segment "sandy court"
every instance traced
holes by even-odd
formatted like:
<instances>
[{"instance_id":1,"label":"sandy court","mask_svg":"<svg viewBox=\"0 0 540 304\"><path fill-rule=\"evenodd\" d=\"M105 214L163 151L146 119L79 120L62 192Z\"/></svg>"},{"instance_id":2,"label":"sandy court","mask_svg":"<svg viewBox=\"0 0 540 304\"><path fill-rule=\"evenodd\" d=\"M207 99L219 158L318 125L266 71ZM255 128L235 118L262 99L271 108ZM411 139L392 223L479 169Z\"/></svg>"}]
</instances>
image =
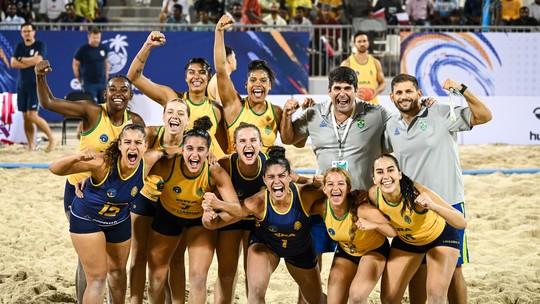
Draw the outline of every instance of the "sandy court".
<instances>
[{"instance_id":1,"label":"sandy court","mask_svg":"<svg viewBox=\"0 0 540 304\"><path fill-rule=\"evenodd\" d=\"M469 287L470 303L540 303L540 198L537 194L540 183L540 174L507 175L497 174L465 177L469 244L471 251L472 264L465 266L464 271ZM72 302L74 294L73 280L76 258L69 236L67 223L63 210L62 200L65 178L56 176L43 169L0 169L2 180L0 184L0 221L3 232L0 237L0 303L35 303ZM461 156L464 169L496 168L540 168L540 146L479 145L461 147ZM49 154L39 151L29 153L21 146L0 146L0 162L24 162L43 163L74 150L75 140L70 138L68 146L63 146ZM272 278L267 295L267 303L296 303L296 288L282 263ZM310 148L288 150L288 155L296 168L315 168L315 159ZM331 257L327 254L324 259L323 281L326 286ZM246 303L242 284L238 284L236 303ZM208 286L211 294L217 270L215 263L211 269ZM371 303L379 303L377 290L371 296ZM238 281L243 282L243 270Z\"/></svg>"}]
</instances>

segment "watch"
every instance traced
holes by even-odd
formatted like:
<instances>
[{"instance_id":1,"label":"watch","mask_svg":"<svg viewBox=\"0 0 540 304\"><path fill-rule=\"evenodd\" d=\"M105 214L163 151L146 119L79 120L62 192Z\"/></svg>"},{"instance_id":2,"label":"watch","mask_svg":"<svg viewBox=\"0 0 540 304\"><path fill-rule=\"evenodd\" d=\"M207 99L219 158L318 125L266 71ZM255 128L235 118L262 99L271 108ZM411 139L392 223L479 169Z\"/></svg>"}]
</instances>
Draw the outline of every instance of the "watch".
<instances>
[{"instance_id":1,"label":"watch","mask_svg":"<svg viewBox=\"0 0 540 304\"><path fill-rule=\"evenodd\" d=\"M461 89L459 90L460 94L461 94L463 95L465 91L466 91L468 87L464 84L461 84Z\"/></svg>"}]
</instances>

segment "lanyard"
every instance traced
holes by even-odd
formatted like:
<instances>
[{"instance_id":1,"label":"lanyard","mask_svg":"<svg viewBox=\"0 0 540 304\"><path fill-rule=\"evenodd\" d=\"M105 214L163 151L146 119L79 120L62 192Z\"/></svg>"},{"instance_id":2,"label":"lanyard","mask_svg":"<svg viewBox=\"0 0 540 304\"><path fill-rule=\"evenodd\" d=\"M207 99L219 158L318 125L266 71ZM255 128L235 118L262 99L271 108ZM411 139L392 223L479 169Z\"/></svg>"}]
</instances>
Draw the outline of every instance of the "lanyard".
<instances>
[{"instance_id":1,"label":"lanyard","mask_svg":"<svg viewBox=\"0 0 540 304\"><path fill-rule=\"evenodd\" d=\"M348 119L345 129L343 133L343 139L339 136L337 124L334 112L335 114L333 105L330 105L331 109L331 113L333 125L333 129L337 140L338 142L338 156L340 160L342 159L343 155L343 144L345 141L351 126L352 122L353 122L356 108L356 104L355 104L351 115Z\"/></svg>"}]
</instances>

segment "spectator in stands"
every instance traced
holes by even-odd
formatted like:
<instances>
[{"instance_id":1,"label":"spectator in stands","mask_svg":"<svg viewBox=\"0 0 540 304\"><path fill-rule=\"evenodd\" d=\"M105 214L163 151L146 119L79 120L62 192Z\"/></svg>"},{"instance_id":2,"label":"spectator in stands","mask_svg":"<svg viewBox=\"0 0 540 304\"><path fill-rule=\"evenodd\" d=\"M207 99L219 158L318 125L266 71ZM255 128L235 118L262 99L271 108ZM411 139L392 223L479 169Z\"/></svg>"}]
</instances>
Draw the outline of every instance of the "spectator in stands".
<instances>
[{"instance_id":1,"label":"spectator in stands","mask_svg":"<svg viewBox=\"0 0 540 304\"><path fill-rule=\"evenodd\" d=\"M264 23L262 19L262 10L259 4L258 0L243 0L242 14L242 18L241 23L244 24L262 24Z\"/></svg>"},{"instance_id":2,"label":"spectator in stands","mask_svg":"<svg viewBox=\"0 0 540 304\"><path fill-rule=\"evenodd\" d=\"M533 18L535 18L540 24L540 0L535 0L534 2L529 5L530 16Z\"/></svg>"},{"instance_id":3,"label":"spectator in stands","mask_svg":"<svg viewBox=\"0 0 540 304\"><path fill-rule=\"evenodd\" d=\"M167 18L166 23L171 24L188 24L188 22L184 14L183 13L183 7L179 4L175 4L173 7L173 14Z\"/></svg>"},{"instance_id":4,"label":"spectator in stands","mask_svg":"<svg viewBox=\"0 0 540 304\"><path fill-rule=\"evenodd\" d=\"M187 22L190 23L191 21L190 9L192 8L190 5L190 1L188 0L163 0L162 7L162 9L160 13L160 22L164 22L168 19L167 18L172 16L174 12L173 8L175 4L177 4L181 5L183 9L183 13L185 12L184 16Z\"/></svg>"},{"instance_id":5,"label":"spectator in stands","mask_svg":"<svg viewBox=\"0 0 540 304\"><path fill-rule=\"evenodd\" d=\"M437 25L454 25L459 23L460 16L459 13L459 0L435 0L434 7L434 12L432 20L432 24Z\"/></svg>"},{"instance_id":6,"label":"spectator in stands","mask_svg":"<svg viewBox=\"0 0 540 304\"><path fill-rule=\"evenodd\" d=\"M301 6L297 6L299 7L296 7L296 11L292 18L289 20L289 24L294 25L299 25L308 26L312 25L312 23L309 19L305 17L305 7Z\"/></svg>"},{"instance_id":7,"label":"spectator in stands","mask_svg":"<svg viewBox=\"0 0 540 304\"><path fill-rule=\"evenodd\" d=\"M406 5L406 11L409 17L410 22L414 25L429 25L429 20L433 12L433 4L432 0L407 0Z\"/></svg>"},{"instance_id":8,"label":"spectator in stands","mask_svg":"<svg viewBox=\"0 0 540 304\"><path fill-rule=\"evenodd\" d=\"M261 7L262 12L263 14L267 14L271 12L272 8L273 4L274 5L277 7L279 7L279 1L273 0L258 0L259 4Z\"/></svg>"},{"instance_id":9,"label":"spectator in stands","mask_svg":"<svg viewBox=\"0 0 540 304\"><path fill-rule=\"evenodd\" d=\"M10 3L15 3L17 8L17 15L23 18L27 21L25 22L30 22L35 20L35 15L33 11L33 1L31 0L11 0Z\"/></svg>"},{"instance_id":10,"label":"spectator in stands","mask_svg":"<svg viewBox=\"0 0 540 304\"><path fill-rule=\"evenodd\" d=\"M61 15L65 10L65 5L67 2L67 0L41 0L40 3L39 13L40 19L46 22L57 22Z\"/></svg>"},{"instance_id":11,"label":"spectator in stands","mask_svg":"<svg viewBox=\"0 0 540 304\"><path fill-rule=\"evenodd\" d=\"M88 35L88 42L77 50L72 61L72 67L75 78L77 78L81 84L83 91L92 95L93 99L99 103L104 103L104 93L106 86L106 82L109 75L109 64L107 58L107 50L101 43L101 33L99 29L94 27L89 30Z\"/></svg>"},{"instance_id":12,"label":"spectator in stands","mask_svg":"<svg viewBox=\"0 0 540 304\"><path fill-rule=\"evenodd\" d=\"M495 21L497 25L509 25L514 20L519 18L519 10L522 5L521 0L500 0L495 8Z\"/></svg>"},{"instance_id":13,"label":"spectator in stands","mask_svg":"<svg viewBox=\"0 0 540 304\"><path fill-rule=\"evenodd\" d=\"M86 21L84 17L78 16L75 11L75 7L73 3L67 3L65 6L65 13L62 13L61 17L59 18L59 22L64 23L83 23ZM62 26L61 28L63 29L74 30L79 30L80 28L81 27Z\"/></svg>"},{"instance_id":14,"label":"spectator in stands","mask_svg":"<svg viewBox=\"0 0 540 304\"><path fill-rule=\"evenodd\" d=\"M102 16L101 13L102 12L100 7L98 5L95 10L95 18L93 19L93 23L108 23L109 21L107 17L106 16Z\"/></svg>"},{"instance_id":15,"label":"spectator in stands","mask_svg":"<svg viewBox=\"0 0 540 304\"><path fill-rule=\"evenodd\" d=\"M332 27L330 28L322 28L315 31L315 48L318 56L321 56L315 60L314 70L315 74L327 75L328 71L334 66L334 58L340 54L342 49L341 30L337 27ZM316 25L339 25L336 19L331 16L331 7L327 4L321 5L320 15L314 23Z\"/></svg>"},{"instance_id":16,"label":"spectator in stands","mask_svg":"<svg viewBox=\"0 0 540 304\"><path fill-rule=\"evenodd\" d=\"M368 0L343 0L343 6L345 14L350 24L352 24L354 18L368 18L369 15L373 7L372 1Z\"/></svg>"},{"instance_id":17,"label":"spectator in stands","mask_svg":"<svg viewBox=\"0 0 540 304\"><path fill-rule=\"evenodd\" d=\"M0 22L3 24L13 24L13 27L9 27L9 28L5 27L3 28L16 30L19 29L21 24L25 23L25 19L17 15L17 8L15 3L9 3L7 9L5 18Z\"/></svg>"},{"instance_id":18,"label":"spectator in stands","mask_svg":"<svg viewBox=\"0 0 540 304\"><path fill-rule=\"evenodd\" d=\"M279 16L284 19L288 24L290 17L289 13L290 11L290 8L285 5L281 5L283 6L279 6L278 12Z\"/></svg>"},{"instance_id":19,"label":"spectator in stands","mask_svg":"<svg viewBox=\"0 0 540 304\"><path fill-rule=\"evenodd\" d=\"M316 19L311 19L310 14L311 16L311 10L313 6L312 1L310 0L282 0L279 2L283 5L284 3L290 10L290 16L292 16L296 15L296 10L299 6L304 8L305 17L312 21Z\"/></svg>"},{"instance_id":20,"label":"spectator in stands","mask_svg":"<svg viewBox=\"0 0 540 304\"><path fill-rule=\"evenodd\" d=\"M210 20L208 11L207 11L203 9L197 11L198 21L193 28L193 31L212 31L213 29L211 20Z\"/></svg>"},{"instance_id":21,"label":"spectator in stands","mask_svg":"<svg viewBox=\"0 0 540 304\"><path fill-rule=\"evenodd\" d=\"M285 19L281 17L278 13L278 8L277 3L275 3L270 6L269 14L263 18L263 22L268 26L265 30L271 30L276 28L273 26L283 26L287 25L287 23ZM279 28L276 30L284 30L284 28Z\"/></svg>"},{"instance_id":22,"label":"spectator in stands","mask_svg":"<svg viewBox=\"0 0 540 304\"><path fill-rule=\"evenodd\" d=\"M463 11L463 15L465 19L463 24L470 25L479 25L481 24L482 14L482 0L466 0L464 6Z\"/></svg>"},{"instance_id":23,"label":"spectator in stands","mask_svg":"<svg viewBox=\"0 0 540 304\"><path fill-rule=\"evenodd\" d=\"M520 8L519 13L520 11L520 17L512 22L511 25L518 26L535 26L539 25L538 21L536 19L529 16L529 8L524 6Z\"/></svg>"},{"instance_id":24,"label":"spectator in stands","mask_svg":"<svg viewBox=\"0 0 540 304\"><path fill-rule=\"evenodd\" d=\"M221 2L217 0L196 0L194 3L194 8L198 16L200 11L206 11L211 22L211 24L215 24L219 18L223 15L224 11L224 4Z\"/></svg>"},{"instance_id":25,"label":"spectator in stands","mask_svg":"<svg viewBox=\"0 0 540 304\"><path fill-rule=\"evenodd\" d=\"M378 0L377 3L373 9L373 11L377 11L383 8L385 13L385 18L387 22L387 24L392 25L397 25L398 23L398 19L396 15L397 13L401 13L404 12L402 5L400 0Z\"/></svg>"},{"instance_id":26,"label":"spectator in stands","mask_svg":"<svg viewBox=\"0 0 540 304\"><path fill-rule=\"evenodd\" d=\"M242 15L242 4L239 2L233 2L230 6L230 15L233 17L235 24L239 24L241 23Z\"/></svg>"},{"instance_id":27,"label":"spectator in stands","mask_svg":"<svg viewBox=\"0 0 540 304\"><path fill-rule=\"evenodd\" d=\"M97 0L74 0L75 9L75 13L79 16L83 17L87 20L91 22L95 17L95 10L97 6L98 8Z\"/></svg>"}]
</instances>

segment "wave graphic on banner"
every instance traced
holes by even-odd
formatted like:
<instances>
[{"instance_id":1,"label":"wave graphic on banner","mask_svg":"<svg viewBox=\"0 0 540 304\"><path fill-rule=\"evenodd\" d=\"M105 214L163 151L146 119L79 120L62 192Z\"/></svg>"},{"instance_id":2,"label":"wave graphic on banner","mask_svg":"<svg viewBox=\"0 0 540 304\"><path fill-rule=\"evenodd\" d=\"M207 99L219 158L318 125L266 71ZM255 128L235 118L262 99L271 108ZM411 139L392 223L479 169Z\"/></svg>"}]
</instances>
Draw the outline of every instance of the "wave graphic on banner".
<instances>
[{"instance_id":1,"label":"wave graphic on banner","mask_svg":"<svg viewBox=\"0 0 540 304\"><path fill-rule=\"evenodd\" d=\"M490 96L495 95L495 80L493 76L497 70L503 66L503 62L492 43L481 33L415 33L407 36L401 43L401 71L415 76L418 80L419 84L425 95L445 96L449 94L443 88L444 80L450 77L479 89L480 95Z\"/></svg>"},{"instance_id":2,"label":"wave graphic on banner","mask_svg":"<svg viewBox=\"0 0 540 304\"><path fill-rule=\"evenodd\" d=\"M15 92L16 88L16 81L15 77L11 74L8 66L0 59L0 92ZM10 43L4 35L0 33L0 47L3 51L8 60L8 62L13 55L14 51Z\"/></svg>"}]
</instances>

